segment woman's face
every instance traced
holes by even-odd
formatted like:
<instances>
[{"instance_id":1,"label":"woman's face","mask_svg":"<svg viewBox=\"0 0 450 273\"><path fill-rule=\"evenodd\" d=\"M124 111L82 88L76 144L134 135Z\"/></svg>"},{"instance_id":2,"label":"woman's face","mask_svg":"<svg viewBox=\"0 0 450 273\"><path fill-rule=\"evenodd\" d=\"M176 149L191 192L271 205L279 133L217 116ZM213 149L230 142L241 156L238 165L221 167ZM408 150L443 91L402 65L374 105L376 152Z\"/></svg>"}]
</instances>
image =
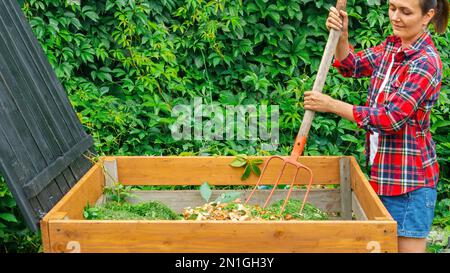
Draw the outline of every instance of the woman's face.
<instances>
[{"instance_id":1,"label":"woman's face","mask_svg":"<svg viewBox=\"0 0 450 273\"><path fill-rule=\"evenodd\" d=\"M418 0L389 0L389 18L392 26L394 34L402 39L402 41L409 41L413 39L422 33L424 26L427 26L434 14L434 10L430 10L427 14L423 14Z\"/></svg>"}]
</instances>

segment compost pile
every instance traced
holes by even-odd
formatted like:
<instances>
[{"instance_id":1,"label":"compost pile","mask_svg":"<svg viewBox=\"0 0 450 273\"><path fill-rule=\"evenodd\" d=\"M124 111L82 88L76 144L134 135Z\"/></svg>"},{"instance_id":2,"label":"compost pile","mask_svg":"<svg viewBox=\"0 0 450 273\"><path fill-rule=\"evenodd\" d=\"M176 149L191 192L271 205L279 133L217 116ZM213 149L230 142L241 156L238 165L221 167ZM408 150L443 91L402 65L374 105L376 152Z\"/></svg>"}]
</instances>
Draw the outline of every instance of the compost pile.
<instances>
[{"instance_id":1,"label":"compost pile","mask_svg":"<svg viewBox=\"0 0 450 273\"><path fill-rule=\"evenodd\" d=\"M289 200L284 211L280 215L280 211L284 201L282 200L273 204L265 209L257 205L246 205L238 199L226 203L214 202L207 203L201 206L193 208L188 207L184 209L182 215L178 214L170 209L167 205L157 201L153 201L135 204L126 203L110 202L92 207L86 207L84 211L84 218L90 220L193 220L217 220L240 221L265 220L328 220L328 215L307 202L301 214L299 212L302 204L302 200Z\"/></svg>"},{"instance_id":2,"label":"compost pile","mask_svg":"<svg viewBox=\"0 0 450 273\"><path fill-rule=\"evenodd\" d=\"M299 213L302 204L302 200L289 200L284 211L280 214L281 208L284 202L284 199L279 201L266 208L263 208L257 205L248 205L242 204L238 198L237 200L227 203L223 203L211 202L195 208L185 208L183 212L183 218L187 220L223 220L240 221L263 220L328 220L328 215L312 205L308 203L305 206L302 213Z\"/></svg>"}]
</instances>

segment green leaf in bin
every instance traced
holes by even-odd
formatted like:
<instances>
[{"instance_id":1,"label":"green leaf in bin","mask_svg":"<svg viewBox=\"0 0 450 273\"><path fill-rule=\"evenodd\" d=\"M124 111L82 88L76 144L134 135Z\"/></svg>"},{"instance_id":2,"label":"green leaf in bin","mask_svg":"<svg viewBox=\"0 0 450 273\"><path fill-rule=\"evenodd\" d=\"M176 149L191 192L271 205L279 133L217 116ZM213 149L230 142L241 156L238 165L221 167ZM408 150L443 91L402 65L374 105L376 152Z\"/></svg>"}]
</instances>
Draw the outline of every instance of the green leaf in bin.
<instances>
[{"instance_id":1,"label":"green leaf in bin","mask_svg":"<svg viewBox=\"0 0 450 273\"><path fill-rule=\"evenodd\" d=\"M212 194L212 191L208 183L206 182L205 182L201 185L200 190L200 192L203 199L207 202L208 202Z\"/></svg>"}]
</instances>

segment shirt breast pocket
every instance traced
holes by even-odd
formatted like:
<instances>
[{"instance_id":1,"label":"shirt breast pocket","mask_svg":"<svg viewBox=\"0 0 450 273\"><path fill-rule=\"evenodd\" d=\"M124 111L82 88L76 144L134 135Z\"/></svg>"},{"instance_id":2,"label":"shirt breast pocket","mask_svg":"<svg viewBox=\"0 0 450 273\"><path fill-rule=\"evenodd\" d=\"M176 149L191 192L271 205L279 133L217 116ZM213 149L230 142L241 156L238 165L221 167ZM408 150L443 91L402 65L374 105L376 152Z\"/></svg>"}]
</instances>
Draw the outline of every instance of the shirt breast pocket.
<instances>
[{"instance_id":1,"label":"shirt breast pocket","mask_svg":"<svg viewBox=\"0 0 450 273\"><path fill-rule=\"evenodd\" d=\"M393 78L391 83L389 89L386 89L387 94L386 97L386 103L389 103L398 92L401 87L402 83L399 79L399 77L394 77L396 78Z\"/></svg>"}]
</instances>

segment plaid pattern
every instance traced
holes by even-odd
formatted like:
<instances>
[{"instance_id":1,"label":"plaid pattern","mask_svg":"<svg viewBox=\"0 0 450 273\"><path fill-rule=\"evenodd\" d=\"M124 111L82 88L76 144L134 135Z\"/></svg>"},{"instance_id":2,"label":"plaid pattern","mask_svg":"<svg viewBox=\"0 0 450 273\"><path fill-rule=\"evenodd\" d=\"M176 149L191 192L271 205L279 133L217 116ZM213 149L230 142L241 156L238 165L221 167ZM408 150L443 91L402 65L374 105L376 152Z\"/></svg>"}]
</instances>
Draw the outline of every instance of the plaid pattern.
<instances>
[{"instance_id":1,"label":"plaid pattern","mask_svg":"<svg viewBox=\"0 0 450 273\"><path fill-rule=\"evenodd\" d=\"M439 168L435 151L435 146L430 133L430 115L431 109L438 99L440 91L442 72L442 64L429 32L425 32L412 46L397 53L401 45L400 37L390 36L380 45L355 53L350 47L350 54L342 61L335 60L334 65L344 77L371 77L367 100L365 106L353 106L353 114L358 126L367 130L366 141L366 158L369 159L369 133L374 132L379 133L378 151L372 164L370 183L377 194L391 196L403 194L422 187L436 187L439 176ZM393 53L396 53L390 79L377 101L378 107L368 107L374 105L374 100L386 74Z\"/></svg>"}]
</instances>

